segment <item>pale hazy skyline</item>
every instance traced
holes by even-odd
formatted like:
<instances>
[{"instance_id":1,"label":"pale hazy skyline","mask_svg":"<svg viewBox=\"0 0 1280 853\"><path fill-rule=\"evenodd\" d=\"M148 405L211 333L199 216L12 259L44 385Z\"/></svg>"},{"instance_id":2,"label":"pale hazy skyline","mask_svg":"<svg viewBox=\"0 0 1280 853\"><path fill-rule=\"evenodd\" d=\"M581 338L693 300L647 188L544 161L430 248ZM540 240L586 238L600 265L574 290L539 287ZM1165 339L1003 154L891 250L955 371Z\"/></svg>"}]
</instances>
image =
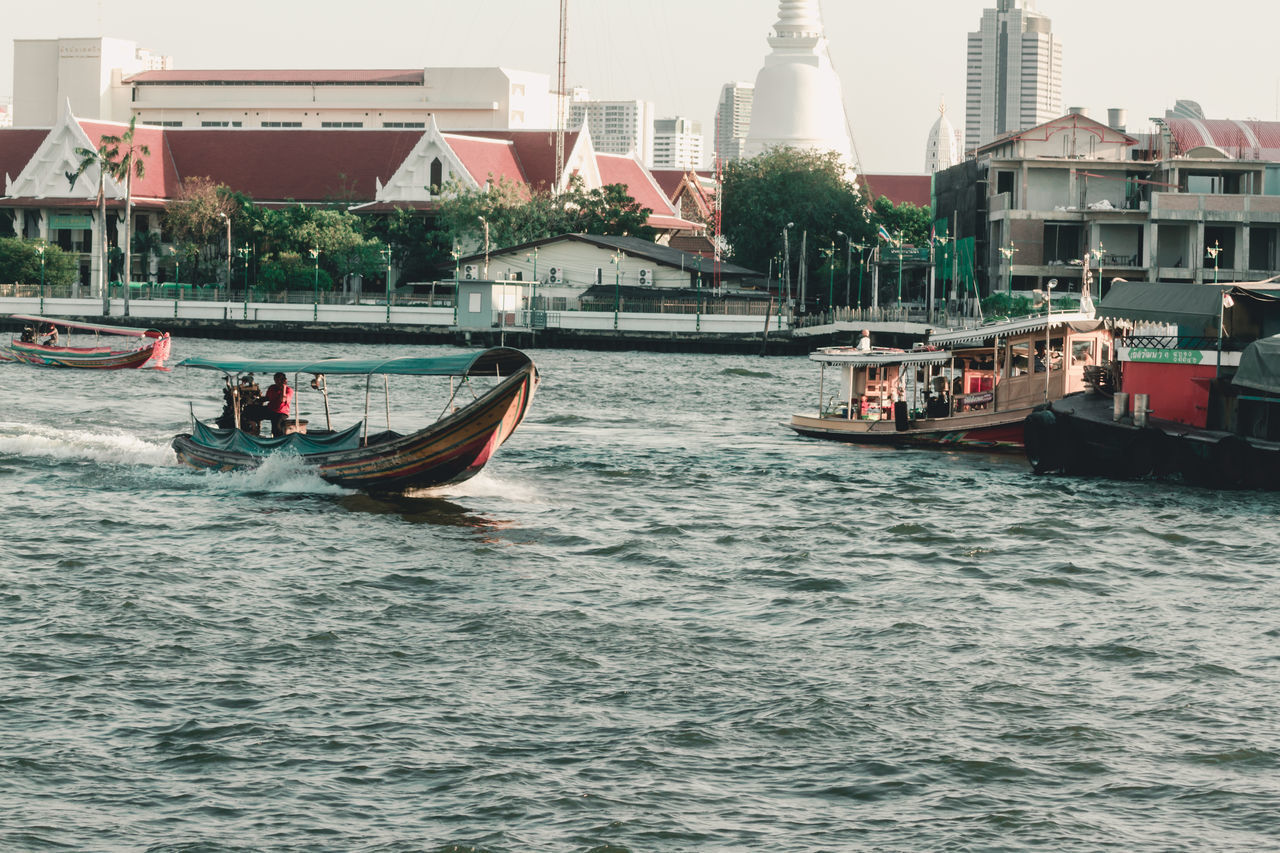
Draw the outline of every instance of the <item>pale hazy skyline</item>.
<instances>
[{"instance_id":1,"label":"pale hazy skyline","mask_svg":"<svg viewBox=\"0 0 1280 853\"><path fill-rule=\"evenodd\" d=\"M13 90L13 39L106 35L130 40L151 51L173 57L176 68L412 68L446 66L502 66L556 76L558 4L555 0L367 0L359 4L295 0L133 0L125 5L88 0L65 0L40 6L8 0L1 4L6 34L0 46L0 100ZM1063 44L1063 98L1065 107L1083 106L1104 121L1108 107L1126 108L1130 131L1143 131L1180 97L1200 102L1209 118L1280 120L1280 69L1271 60L1280 14L1278 0L1219 0L1211 5L1178 0L1037 0L1036 9L1051 18L1054 34ZM684 116L701 122L708 152L711 148L715 107L723 83L753 81L769 50L767 40L778 13L778 0L570 0L568 83L588 88L594 98L652 100L657 118ZM893 3L822 0L832 60L843 81L849 121L863 169L871 173L922 173L927 136L943 100L954 125L963 128L967 36L995 0L899 0Z\"/></svg>"}]
</instances>

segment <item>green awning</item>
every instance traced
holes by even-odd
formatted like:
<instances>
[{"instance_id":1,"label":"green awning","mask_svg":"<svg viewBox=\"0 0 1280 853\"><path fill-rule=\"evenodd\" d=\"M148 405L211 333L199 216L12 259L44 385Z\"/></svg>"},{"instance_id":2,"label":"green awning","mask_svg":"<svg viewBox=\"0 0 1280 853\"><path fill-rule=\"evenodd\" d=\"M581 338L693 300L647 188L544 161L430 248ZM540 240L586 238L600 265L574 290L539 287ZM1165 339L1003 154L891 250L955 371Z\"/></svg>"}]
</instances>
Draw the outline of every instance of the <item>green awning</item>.
<instances>
[{"instance_id":1,"label":"green awning","mask_svg":"<svg viewBox=\"0 0 1280 853\"><path fill-rule=\"evenodd\" d=\"M1222 304L1222 295L1229 292L1235 301L1277 302L1276 292L1240 288L1233 284L1200 284L1149 282L1115 282L1096 309L1098 317L1138 322L1165 323L1196 327L1216 326Z\"/></svg>"},{"instance_id":2,"label":"green awning","mask_svg":"<svg viewBox=\"0 0 1280 853\"><path fill-rule=\"evenodd\" d=\"M389 359L364 359L332 358L308 360L270 359L215 359L189 358L175 366L219 371L228 374L252 373L269 375L279 372L288 374L365 375L383 374L394 375L445 376L483 375L509 376L532 361L527 355L517 349L498 347L474 353L421 357L408 356Z\"/></svg>"}]
</instances>

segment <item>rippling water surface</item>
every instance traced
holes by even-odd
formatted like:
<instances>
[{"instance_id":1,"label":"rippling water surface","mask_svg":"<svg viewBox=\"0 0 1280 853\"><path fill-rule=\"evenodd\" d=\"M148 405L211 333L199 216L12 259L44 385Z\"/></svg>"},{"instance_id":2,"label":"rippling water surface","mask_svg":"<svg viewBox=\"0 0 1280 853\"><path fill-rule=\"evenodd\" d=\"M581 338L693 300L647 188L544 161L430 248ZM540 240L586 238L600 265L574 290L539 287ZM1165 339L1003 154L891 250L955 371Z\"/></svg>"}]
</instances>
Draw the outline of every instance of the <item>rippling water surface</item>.
<instances>
[{"instance_id":1,"label":"rippling water surface","mask_svg":"<svg viewBox=\"0 0 1280 853\"><path fill-rule=\"evenodd\" d=\"M792 411L815 404L817 376L805 359L534 351L544 380L527 421L479 479L435 493L389 501L333 488L283 459L250 474L204 474L177 467L167 442L195 412L212 417L219 406L216 374L185 370L99 373L0 365L0 492L4 522L0 581L0 850L468 851L1254 850L1280 847L1280 617L1280 496L1032 476L1019 458L864 449L798 438L781 426ZM408 348L177 341L174 355L404 354ZM415 398L413 381L392 386L394 427L437 413L441 400ZM364 406L364 388L332 381L336 424L349 424ZM305 415L322 420L318 395L301 390ZM375 424L386 416L375 388Z\"/></svg>"}]
</instances>

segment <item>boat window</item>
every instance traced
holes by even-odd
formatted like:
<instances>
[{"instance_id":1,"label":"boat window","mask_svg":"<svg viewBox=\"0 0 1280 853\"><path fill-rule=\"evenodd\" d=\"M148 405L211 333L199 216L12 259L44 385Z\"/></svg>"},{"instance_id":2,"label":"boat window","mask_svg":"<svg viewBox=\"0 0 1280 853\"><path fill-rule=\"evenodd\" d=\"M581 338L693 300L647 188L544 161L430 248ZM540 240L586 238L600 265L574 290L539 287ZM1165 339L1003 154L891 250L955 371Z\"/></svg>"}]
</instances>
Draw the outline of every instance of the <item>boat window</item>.
<instances>
[{"instance_id":1,"label":"boat window","mask_svg":"<svg viewBox=\"0 0 1280 853\"><path fill-rule=\"evenodd\" d=\"M1031 346L1029 342L1023 341L1010 344L1010 377L1029 373L1031 361Z\"/></svg>"},{"instance_id":2,"label":"boat window","mask_svg":"<svg viewBox=\"0 0 1280 853\"><path fill-rule=\"evenodd\" d=\"M1062 337L1050 338L1048 363L1050 371L1058 371L1064 369L1063 361L1064 341Z\"/></svg>"},{"instance_id":3,"label":"boat window","mask_svg":"<svg viewBox=\"0 0 1280 853\"><path fill-rule=\"evenodd\" d=\"M1071 365L1087 365L1095 363L1094 354L1094 341L1089 338L1084 340L1076 340L1072 342Z\"/></svg>"}]
</instances>

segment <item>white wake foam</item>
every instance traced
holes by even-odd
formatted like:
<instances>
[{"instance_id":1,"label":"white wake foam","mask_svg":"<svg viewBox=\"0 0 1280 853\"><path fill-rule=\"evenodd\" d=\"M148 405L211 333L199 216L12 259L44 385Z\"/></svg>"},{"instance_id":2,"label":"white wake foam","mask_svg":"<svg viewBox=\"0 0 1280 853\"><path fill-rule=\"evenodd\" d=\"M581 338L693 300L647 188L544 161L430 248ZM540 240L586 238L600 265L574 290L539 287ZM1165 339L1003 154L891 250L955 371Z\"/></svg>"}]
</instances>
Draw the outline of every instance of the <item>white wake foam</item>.
<instances>
[{"instance_id":1,"label":"white wake foam","mask_svg":"<svg viewBox=\"0 0 1280 853\"><path fill-rule=\"evenodd\" d=\"M15 423L0 423L0 453L20 457L75 461L88 461L129 465L174 466L177 458L169 444L147 441L129 433L55 428L50 426Z\"/></svg>"}]
</instances>

